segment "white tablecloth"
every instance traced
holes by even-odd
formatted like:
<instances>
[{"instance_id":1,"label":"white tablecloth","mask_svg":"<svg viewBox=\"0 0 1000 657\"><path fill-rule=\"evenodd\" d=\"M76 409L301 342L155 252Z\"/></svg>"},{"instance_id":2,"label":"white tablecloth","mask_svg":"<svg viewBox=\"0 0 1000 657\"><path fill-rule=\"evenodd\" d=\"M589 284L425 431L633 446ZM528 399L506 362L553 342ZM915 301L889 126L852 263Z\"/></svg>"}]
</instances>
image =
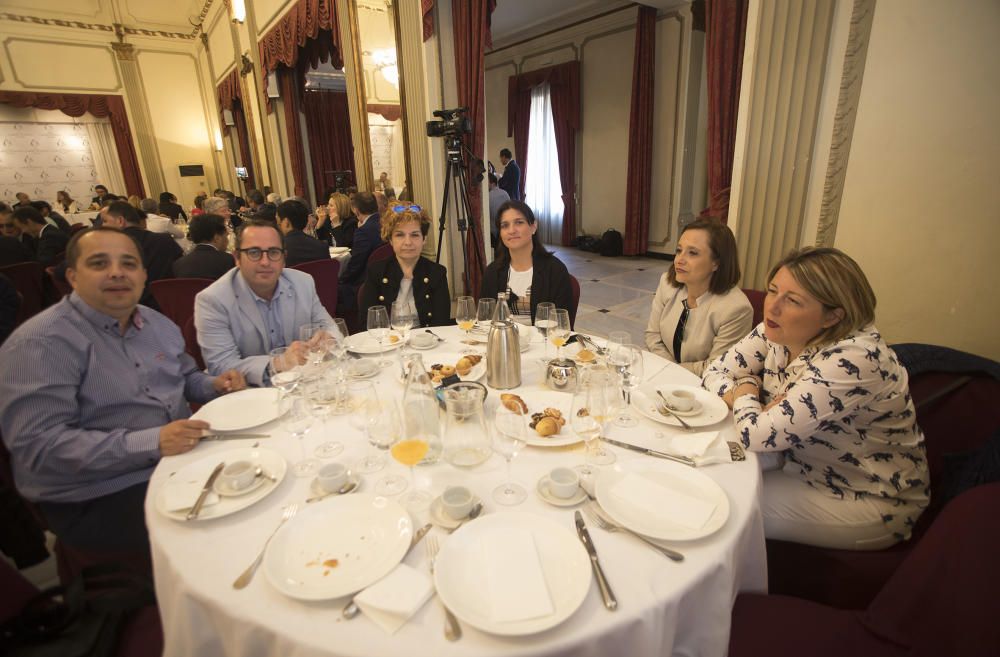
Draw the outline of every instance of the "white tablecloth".
<instances>
[{"instance_id":1,"label":"white tablecloth","mask_svg":"<svg viewBox=\"0 0 1000 657\"><path fill-rule=\"evenodd\" d=\"M392 637L363 615L347 622L340 615L347 598L318 602L304 602L286 597L273 588L261 570L247 589L235 591L230 584L255 557L270 532L277 526L283 506L309 498L310 479L297 479L290 473L274 492L255 505L230 516L201 523L181 523L164 518L155 511L152 500L171 472L214 451L251 444L243 441L203 443L186 455L163 459L152 478L146 508L167 657L277 655L286 657L422 655L435 656L539 655L720 656L727 652L731 605L739 591L766 591L766 566L762 523L758 503L761 480L756 457L748 452L746 462L700 468L727 492L731 513L724 527L709 538L672 544L687 556L684 562L675 564L629 535L608 533L587 522L605 570L620 603L617 612L605 610L595 582L582 606L564 623L538 635L516 638L495 637L463 624L464 638L452 644L443 637L443 612L437 598L426 604ZM528 499L517 507L501 507L491 499L491 492L504 478L504 462L496 456L472 471L461 471L443 463L417 469L418 483L435 494L458 482L470 486L486 503L486 513L507 509L544 515L573 529L573 510L546 505L535 493L536 481L553 467L582 463L582 446L559 448L527 448L513 461L513 477L529 490ZM369 445L344 417L328 419L327 433L347 445L338 460L350 464L365 454ZM694 375L647 352L646 373L657 382L696 384ZM609 437L655 446L654 431L673 432L672 428L643 419L637 429L610 428ZM524 358L522 395L527 397L542 384L541 345L533 345ZM300 458L300 448L275 422L262 428L273 435L261 445L278 450L292 463ZM402 386L392 377L398 372L393 366L380 375L378 390L401 396ZM459 351L458 329L434 329L449 340L438 351ZM623 464L652 457L608 446ZM415 549L404 562L426 572L425 550ZM731 418L715 426L729 440L737 439ZM326 438L316 429L304 438L309 451ZM369 490L384 471L364 476L363 490ZM448 535L435 527L442 543ZM435 353L425 352L426 363ZM415 518L419 527L427 518Z\"/></svg>"}]
</instances>

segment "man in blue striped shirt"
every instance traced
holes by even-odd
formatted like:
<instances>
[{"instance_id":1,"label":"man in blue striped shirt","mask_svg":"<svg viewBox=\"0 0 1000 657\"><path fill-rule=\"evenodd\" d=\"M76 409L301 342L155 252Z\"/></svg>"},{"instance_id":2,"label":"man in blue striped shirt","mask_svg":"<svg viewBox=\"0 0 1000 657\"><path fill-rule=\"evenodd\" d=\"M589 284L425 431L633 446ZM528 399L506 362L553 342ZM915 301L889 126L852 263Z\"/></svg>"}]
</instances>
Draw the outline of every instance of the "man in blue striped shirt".
<instances>
[{"instance_id":1,"label":"man in blue striped shirt","mask_svg":"<svg viewBox=\"0 0 1000 657\"><path fill-rule=\"evenodd\" d=\"M140 248L130 236L111 227L83 230L68 243L66 275L75 292L20 326L0 348L0 430L11 457L17 487L25 497L37 503L50 527L65 544L91 554L132 553L148 555L148 542L142 510L148 480L160 457L191 451L209 425L191 418L187 400L203 403L219 395L246 387L240 373L231 370L214 378L200 371L187 353L180 331L167 317L138 304L146 279Z\"/></svg>"}]
</instances>

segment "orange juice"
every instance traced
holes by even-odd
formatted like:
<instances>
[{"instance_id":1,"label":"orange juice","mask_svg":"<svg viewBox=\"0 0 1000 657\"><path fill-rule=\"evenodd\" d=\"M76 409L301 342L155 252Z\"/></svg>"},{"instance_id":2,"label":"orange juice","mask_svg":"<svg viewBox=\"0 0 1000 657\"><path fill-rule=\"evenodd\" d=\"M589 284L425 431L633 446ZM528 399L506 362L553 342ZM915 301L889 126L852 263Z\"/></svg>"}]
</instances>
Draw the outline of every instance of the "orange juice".
<instances>
[{"instance_id":1,"label":"orange juice","mask_svg":"<svg viewBox=\"0 0 1000 657\"><path fill-rule=\"evenodd\" d=\"M553 345L557 347L562 347L566 343L567 337L563 335L564 336L553 336L549 339Z\"/></svg>"},{"instance_id":2,"label":"orange juice","mask_svg":"<svg viewBox=\"0 0 1000 657\"><path fill-rule=\"evenodd\" d=\"M429 446L428 441L421 439L407 439L399 442L392 446L390 451L394 459L400 463L407 466L413 466L420 462L428 452Z\"/></svg>"},{"instance_id":3,"label":"orange juice","mask_svg":"<svg viewBox=\"0 0 1000 657\"><path fill-rule=\"evenodd\" d=\"M463 320L458 322L458 327L462 330L467 332L472 330L475 322L471 320Z\"/></svg>"}]
</instances>

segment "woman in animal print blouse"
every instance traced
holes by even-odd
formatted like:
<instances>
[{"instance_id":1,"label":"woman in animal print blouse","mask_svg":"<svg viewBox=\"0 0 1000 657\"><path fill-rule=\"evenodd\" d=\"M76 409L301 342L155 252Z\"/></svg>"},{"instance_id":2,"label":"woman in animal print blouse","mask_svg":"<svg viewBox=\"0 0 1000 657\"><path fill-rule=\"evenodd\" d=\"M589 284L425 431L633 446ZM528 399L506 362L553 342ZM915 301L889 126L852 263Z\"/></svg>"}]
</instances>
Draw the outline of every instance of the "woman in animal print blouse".
<instances>
[{"instance_id":1,"label":"woman in animal print blouse","mask_svg":"<svg viewBox=\"0 0 1000 657\"><path fill-rule=\"evenodd\" d=\"M702 384L722 397L733 409L743 446L755 452L779 452L784 458L783 468L765 472L762 501L766 537L840 549L882 549L906 538L929 500L929 477L922 432L918 428L905 370L872 324L876 299L868 281L855 261L835 248L807 248L787 254L769 273L763 322L706 370Z\"/></svg>"}]
</instances>

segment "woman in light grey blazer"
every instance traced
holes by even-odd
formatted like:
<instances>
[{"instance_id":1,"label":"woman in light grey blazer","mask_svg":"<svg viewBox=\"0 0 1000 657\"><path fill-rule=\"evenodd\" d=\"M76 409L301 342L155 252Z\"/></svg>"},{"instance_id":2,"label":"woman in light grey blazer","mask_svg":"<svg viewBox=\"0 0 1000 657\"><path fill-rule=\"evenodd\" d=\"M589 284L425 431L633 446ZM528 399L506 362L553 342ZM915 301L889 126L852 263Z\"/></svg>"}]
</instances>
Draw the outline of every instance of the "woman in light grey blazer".
<instances>
[{"instance_id":1,"label":"woman in light grey blazer","mask_svg":"<svg viewBox=\"0 0 1000 657\"><path fill-rule=\"evenodd\" d=\"M736 285L741 277L734 235L726 225L715 219L699 219L685 226L679 238L674 261L667 273L663 275L655 294L645 335L646 346L652 351L678 364L700 376L708 363L721 356L752 329L753 310L749 300Z\"/></svg>"}]
</instances>

